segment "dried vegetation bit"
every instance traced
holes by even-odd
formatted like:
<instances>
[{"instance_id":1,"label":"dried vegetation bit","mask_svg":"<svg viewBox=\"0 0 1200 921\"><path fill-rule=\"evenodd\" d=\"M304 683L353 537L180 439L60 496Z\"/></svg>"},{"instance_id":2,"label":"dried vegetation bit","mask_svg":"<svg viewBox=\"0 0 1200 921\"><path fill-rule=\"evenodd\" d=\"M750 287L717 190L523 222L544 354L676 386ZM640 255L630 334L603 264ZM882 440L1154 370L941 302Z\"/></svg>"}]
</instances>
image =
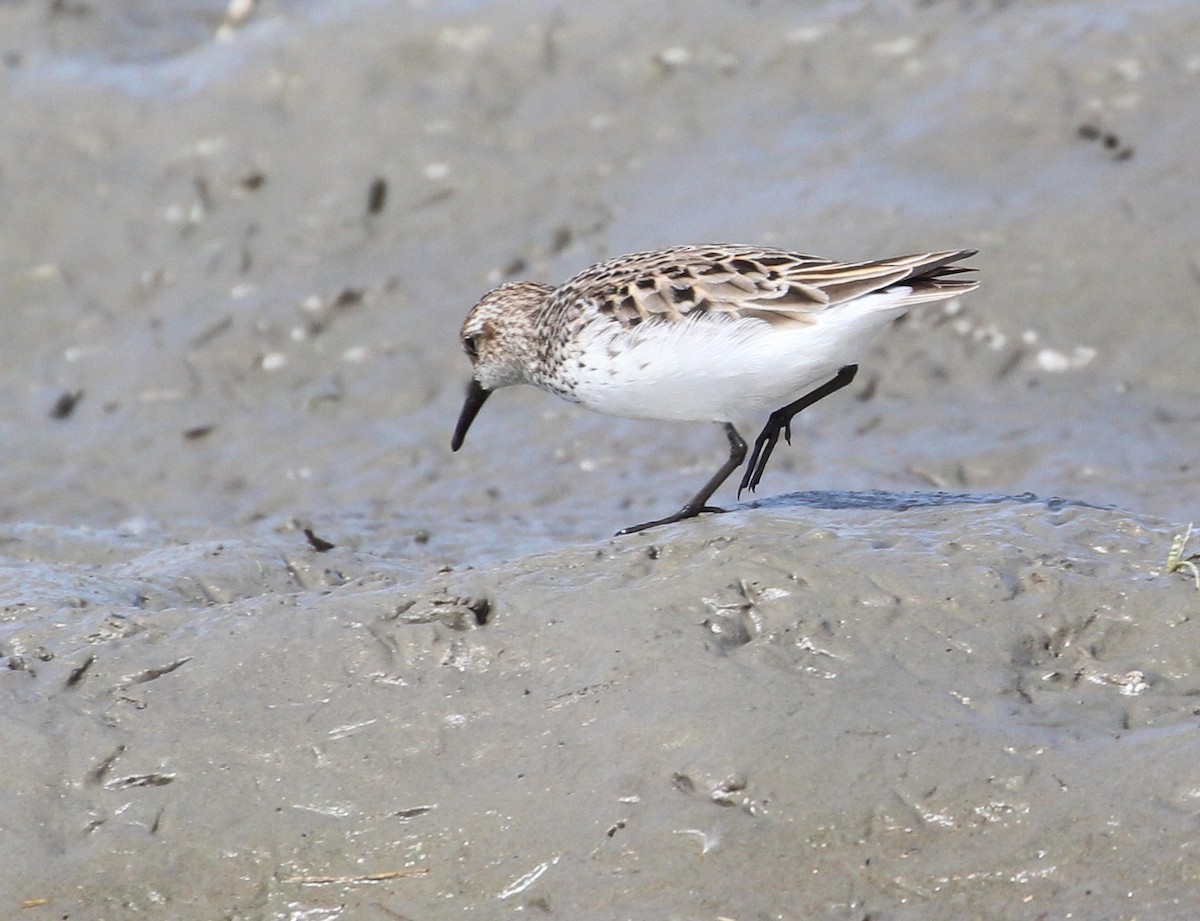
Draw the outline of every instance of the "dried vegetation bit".
<instances>
[{"instance_id":1,"label":"dried vegetation bit","mask_svg":"<svg viewBox=\"0 0 1200 921\"><path fill-rule=\"evenodd\" d=\"M118 745L111 753L96 764L88 773L86 777L87 782L91 784L100 784L110 772L118 757L126 751L126 745L122 743Z\"/></svg>"},{"instance_id":2,"label":"dried vegetation bit","mask_svg":"<svg viewBox=\"0 0 1200 921\"><path fill-rule=\"evenodd\" d=\"M149 682L169 674L192 660L192 656L186 656L162 666L151 667L126 678L121 686L125 687Z\"/></svg>"},{"instance_id":3,"label":"dried vegetation bit","mask_svg":"<svg viewBox=\"0 0 1200 921\"><path fill-rule=\"evenodd\" d=\"M1192 576L1198 591L1200 591L1200 568L1195 561L1200 559L1200 552L1193 553L1185 557L1184 552L1194 526L1190 522L1183 533L1175 536L1169 551L1165 568L1166 575L1181 571Z\"/></svg>"},{"instance_id":4,"label":"dried vegetation bit","mask_svg":"<svg viewBox=\"0 0 1200 921\"><path fill-rule=\"evenodd\" d=\"M1084 123L1077 128L1077 136L1085 141L1099 142L1104 148L1112 154L1113 159L1120 161L1128 160L1134 155L1134 146L1123 143L1121 139L1116 133L1104 130L1092 123Z\"/></svg>"},{"instance_id":5,"label":"dried vegetation bit","mask_svg":"<svg viewBox=\"0 0 1200 921\"><path fill-rule=\"evenodd\" d=\"M526 271L528 267L528 262L523 256L515 256L501 269L500 274L502 278L511 278Z\"/></svg>"},{"instance_id":6,"label":"dried vegetation bit","mask_svg":"<svg viewBox=\"0 0 1200 921\"><path fill-rule=\"evenodd\" d=\"M432 811L436 808L436 804L427 804L398 810L391 814L395 817L406 820L420 816Z\"/></svg>"},{"instance_id":7,"label":"dried vegetation bit","mask_svg":"<svg viewBox=\"0 0 1200 921\"><path fill-rule=\"evenodd\" d=\"M185 440L193 441L203 439L214 431L216 425L210 424L203 424L186 429L182 434Z\"/></svg>"},{"instance_id":8,"label":"dried vegetation bit","mask_svg":"<svg viewBox=\"0 0 1200 921\"><path fill-rule=\"evenodd\" d=\"M324 539L315 534L312 528L305 527L303 532L311 548L317 552L326 552L337 547L335 544Z\"/></svg>"},{"instance_id":9,"label":"dried vegetation bit","mask_svg":"<svg viewBox=\"0 0 1200 921\"><path fill-rule=\"evenodd\" d=\"M415 868L349 876L296 876L283 878L283 882L298 883L309 885L323 885L332 884L343 885L360 882L376 882L424 875L429 872L428 866ZM388 911L396 917L403 917Z\"/></svg>"},{"instance_id":10,"label":"dried vegetation bit","mask_svg":"<svg viewBox=\"0 0 1200 921\"><path fill-rule=\"evenodd\" d=\"M70 417L85 393L82 389L63 392L57 399L50 412L50 418L57 420L65 419Z\"/></svg>"},{"instance_id":11,"label":"dried vegetation bit","mask_svg":"<svg viewBox=\"0 0 1200 921\"><path fill-rule=\"evenodd\" d=\"M238 182L243 188L249 191L256 191L262 187L266 182L267 177L263 172L255 171L239 179Z\"/></svg>"},{"instance_id":12,"label":"dried vegetation bit","mask_svg":"<svg viewBox=\"0 0 1200 921\"><path fill-rule=\"evenodd\" d=\"M555 255L559 254L568 248L571 244L574 238L573 230L569 226L561 225L555 229L549 248L551 254Z\"/></svg>"},{"instance_id":13,"label":"dried vegetation bit","mask_svg":"<svg viewBox=\"0 0 1200 921\"><path fill-rule=\"evenodd\" d=\"M360 305L363 301L365 291L361 289L347 287L342 290L333 301L334 308L344 309Z\"/></svg>"},{"instance_id":14,"label":"dried vegetation bit","mask_svg":"<svg viewBox=\"0 0 1200 921\"><path fill-rule=\"evenodd\" d=\"M80 664L71 670L66 679L65 686L69 688L77 686L93 664L96 658L94 654L89 654Z\"/></svg>"},{"instance_id":15,"label":"dried vegetation bit","mask_svg":"<svg viewBox=\"0 0 1200 921\"><path fill-rule=\"evenodd\" d=\"M105 789L118 790L141 787L148 787L165 786L173 783L176 775L154 772L145 774L132 775L116 778L103 784Z\"/></svg>"},{"instance_id":16,"label":"dried vegetation bit","mask_svg":"<svg viewBox=\"0 0 1200 921\"><path fill-rule=\"evenodd\" d=\"M367 213L372 216L380 214L386 206L388 191L388 182L382 177L376 177L371 183L368 190Z\"/></svg>"}]
</instances>

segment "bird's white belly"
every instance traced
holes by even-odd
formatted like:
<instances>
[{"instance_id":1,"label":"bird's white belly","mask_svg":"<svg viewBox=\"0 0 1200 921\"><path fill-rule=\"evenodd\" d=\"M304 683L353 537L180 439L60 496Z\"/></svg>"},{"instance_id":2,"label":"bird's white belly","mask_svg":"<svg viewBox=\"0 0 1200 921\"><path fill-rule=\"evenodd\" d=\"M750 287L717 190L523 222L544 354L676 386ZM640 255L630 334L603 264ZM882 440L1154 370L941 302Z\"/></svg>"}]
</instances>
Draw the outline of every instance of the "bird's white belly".
<instances>
[{"instance_id":1,"label":"bird's white belly","mask_svg":"<svg viewBox=\"0 0 1200 921\"><path fill-rule=\"evenodd\" d=\"M773 325L759 319L714 317L670 323L650 323L631 328L609 326L596 335L581 337L579 352L568 356L561 373L570 381L570 397L592 410L620 417L667 420L732 421L773 411L799 398L833 376L841 367L858 362L878 333L905 310L881 302L874 309L825 313L813 324Z\"/></svg>"}]
</instances>

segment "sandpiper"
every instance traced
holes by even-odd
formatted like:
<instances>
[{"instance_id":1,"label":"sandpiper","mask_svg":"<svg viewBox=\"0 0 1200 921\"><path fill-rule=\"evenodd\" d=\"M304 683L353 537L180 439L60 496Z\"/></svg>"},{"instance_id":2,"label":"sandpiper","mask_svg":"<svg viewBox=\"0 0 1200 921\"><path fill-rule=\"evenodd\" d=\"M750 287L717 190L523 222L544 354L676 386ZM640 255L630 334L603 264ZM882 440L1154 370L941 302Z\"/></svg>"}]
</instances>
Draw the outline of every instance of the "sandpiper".
<instances>
[{"instance_id":1,"label":"sandpiper","mask_svg":"<svg viewBox=\"0 0 1200 921\"><path fill-rule=\"evenodd\" d=\"M507 283L489 292L471 309L461 329L461 343L473 366L473 377L450 446L457 452L480 408L495 389L514 384L530 384L601 413L636 419L710 421L722 423L729 445L729 458L688 503L673 515L624 528L618 536L720 510L707 504L714 493L745 459L748 447L732 420L769 412L737 491L756 490L781 432L790 445L794 415L852 382L862 356L884 327L915 305L954 297L977 288L977 280L952 277L973 270L956 264L975 254L974 249L938 252L851 263L748 245L706 244L631 254L599 262L557 287L531 282Z\"/></svg>"}]
</instances>

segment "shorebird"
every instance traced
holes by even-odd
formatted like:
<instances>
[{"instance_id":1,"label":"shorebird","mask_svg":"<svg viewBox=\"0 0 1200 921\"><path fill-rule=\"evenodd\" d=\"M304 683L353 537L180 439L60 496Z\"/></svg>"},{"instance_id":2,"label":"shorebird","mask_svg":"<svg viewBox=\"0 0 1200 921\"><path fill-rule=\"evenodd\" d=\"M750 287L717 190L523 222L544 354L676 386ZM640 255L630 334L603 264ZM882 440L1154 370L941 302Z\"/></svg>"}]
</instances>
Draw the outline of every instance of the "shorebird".
<instances>
[{"instance_id":1,"label":"shorebird","mask_svg":"<svg viewBox=\"0 0 1200 921\"><path fill-rule=\"evenodd\" d=\"M527 383L603 414L636 419L710 421L721 423L729 444L729 457L693 498L675 514L622 529L619 536L721 510L708 504L713 494L746 459L747 444L732 422L752 415L768 413L737 491L755 491L781 434L791 444L791 421L799 412L852 383L863 355L884 328L915 305L948 299L975 289L979 282L957 276L972 269L957 264L975 253L974 249L936 252L860 262L839 262L819 257L747 245L707 244L636 253L599 262L557 287L533 282L507 283L489 292L469 311L459 336L474 373L450 445L457 452L480 408L495 389Z\"/></svg>"}]
</instances>

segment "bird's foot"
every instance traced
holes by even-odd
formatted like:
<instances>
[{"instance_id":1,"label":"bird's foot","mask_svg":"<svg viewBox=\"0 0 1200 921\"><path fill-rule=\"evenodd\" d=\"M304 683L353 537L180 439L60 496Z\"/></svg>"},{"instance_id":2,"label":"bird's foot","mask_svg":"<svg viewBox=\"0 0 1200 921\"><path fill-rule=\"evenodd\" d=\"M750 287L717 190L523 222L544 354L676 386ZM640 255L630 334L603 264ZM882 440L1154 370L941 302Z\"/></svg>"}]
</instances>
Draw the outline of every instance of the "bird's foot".
<instances>
[{"instance_id":1,"label":"bird's foot","mask_svg":"<svg viewBox=\"0 0 1200 921\"><path fill-rule=\"evenodd\" d=\"M617 532L615 536L622 536L635 533L656 527L692 518L704 514L725 513L727 509L706 505L697 507L690 504L685 506L678 512L667 517L639 524L624 528Z\"/></svg>"}]
</instances>

